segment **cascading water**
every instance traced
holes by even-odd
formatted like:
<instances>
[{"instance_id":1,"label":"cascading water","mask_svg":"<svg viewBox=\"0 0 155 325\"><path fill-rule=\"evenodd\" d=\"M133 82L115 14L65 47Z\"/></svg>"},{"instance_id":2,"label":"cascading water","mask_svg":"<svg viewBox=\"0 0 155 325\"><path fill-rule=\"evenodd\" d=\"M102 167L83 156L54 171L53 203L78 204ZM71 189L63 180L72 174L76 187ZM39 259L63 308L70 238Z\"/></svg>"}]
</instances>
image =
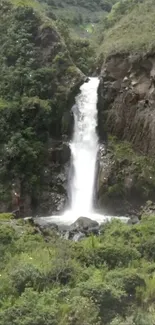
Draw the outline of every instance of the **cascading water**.
<instances>
[{"instance_id":1,"label":"cascading water","mask_svg":"<svg viewBox=\"0 0 155 325\"><path fill-rule=\"evenodd\" d=\"M112 217L94 213L93 208L93 197L96 167L96 160L99 147L98 143L98 139L96 131L97 123L97 98L98 100L97 92L99 84L99 78L89 78L89 81L83 84L80 89L80 94L76 98L76 103L73 108L74 118L74 129L73 138L70 144L71 152L72 156L71 161L73 173L70 183L70 210L59 216L53 216L44 218L40 218L44 222L54 222L58 224L69 225L76 221L80 216L88 217L101 223L111 219Z\"/></svg>"},{"instance_id":2,"label":"cascading water","mask_svg":"<svg viewBox=\"0 0 155 325\"><path fill-rule=\"evenodd\" d=\"M98 138L96 133L97 121L97 91L99 83L99 78L90 78L88 82L84 83L80 88L81 92L76 98L76 103L73 109L74 117L74 132L73 139L70 146L71 147L73 170L73 177L70 184L71 188L71 213L76 216L86 216L92 212L93 208L93 194L94 186L96 161L98 149Z\"/></svg>"}]
</instances>

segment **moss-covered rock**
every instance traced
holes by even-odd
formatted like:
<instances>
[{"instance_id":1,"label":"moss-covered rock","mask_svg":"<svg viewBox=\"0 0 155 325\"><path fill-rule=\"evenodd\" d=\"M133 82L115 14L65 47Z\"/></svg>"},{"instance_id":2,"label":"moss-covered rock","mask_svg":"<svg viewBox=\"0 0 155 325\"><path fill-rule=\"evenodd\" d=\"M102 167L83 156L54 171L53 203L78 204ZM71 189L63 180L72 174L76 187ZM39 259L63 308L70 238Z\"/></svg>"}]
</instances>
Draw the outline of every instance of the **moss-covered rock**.
<instances>
[{"instance_id":1,"label":"moss-covered rock","mask_svg":"<svg viewBox=\"0 0 155 325\"><path fill-rule=\"evenodd\" d=\"M98 188L98 201L100 205L103 209L107 209L109 213L116 214L134 214L140 212L141 205L144 205L147 200L154 200L155 182L155 170L154 159L150 157L136 153L133 149L131 144L126 141L119 141L114 137L109 137L108 151L107 155L101 158L99 173Z\"/></svg>"}]
</instances>

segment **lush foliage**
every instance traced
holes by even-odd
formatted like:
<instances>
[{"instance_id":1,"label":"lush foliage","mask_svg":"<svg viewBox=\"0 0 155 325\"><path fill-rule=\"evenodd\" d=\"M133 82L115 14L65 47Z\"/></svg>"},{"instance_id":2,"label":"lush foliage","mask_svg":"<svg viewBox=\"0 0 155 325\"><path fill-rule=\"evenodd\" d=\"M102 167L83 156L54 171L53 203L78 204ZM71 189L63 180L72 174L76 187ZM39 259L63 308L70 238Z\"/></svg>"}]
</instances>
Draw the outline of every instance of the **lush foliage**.
<instances>
[{"instance_id":1,"label":"lush foliage","mask_svg":"<svg viewBox=\"0 0 155 325\"><path fill-rule=\"evenodd\" d=\"M42 237L33 226L13 221L9 223L0 220L0 250L1 254L0 273L0 324L36 325L41 324L89 325L110 324L153 325L155 314L154 304L155 294L155 280L154 276L155 268L154 239L155 233L154 226L155 220L153 216L143 218L140 224L133 226L126 225L116 220L103 226L100 237L90 237L76 244L59 238L55 233L46 230L46 237Z\"/></svg>"},{"instance_id":2,"label":"lush foliage","mask_svg":"<svg viewBox=\"0 0 155 325\"><path fill-rule=\"evenodd\" d=\"M93 71L94 67L95 69L94 64L95 50L92 43L88 39L84 38L80 38L76 36L72 37L72 34L70 29L66 23L60 20L57 21L57 26L60 33L64 39L65 43L66 44L70 54L76 66L87 75L88 75Z\"/></svg>"},{"instance_id":3,"label":"lush foliage","mask_svg":"<svg viewBox=\"0 0 155 325\"><path fill-rule=\"evenodd\" d=\"M48 141L51 136L60 138L63 133L67 132L67 125L63 126L63 116L66 110L67 103L69 96L81 79L81 73L75 66L70 57L68 50L60 36L52 20L40 15L39 7L35 10L34 2L32 2L30 7L25 3L17 1L12 1L14 5L6 1L2 1L0 8L0 36L1 40L0 49L0 109L1 113L0 126L0 153L1 157L0 166L0 177L1 181L0 190L0 201L10 203L10 192L12 184L17 180L20 184L22 192L28 191L30 195L34 192L36 197L39 195L39 191L41 190L45 164L47 160L48 152L47 147Z\"/></svg>"},{"instance_id":4,"label":"lush foliage","mask_svg":"<svg viewBox=\"0 0 155 325\"><path fill-rule=\"evenodd\" d=\"M103 18L98 31L96 37L98 37L99 44L103 43L100 48L100 53L104 53L104 57L112 53L121 52L135 52L146 53L149 49L149 51L153 50L155 45L154 40L154 25L155 5L154 1L150 0L123 0L118 2L113 6L112 10L109 15Z\"/></svg>"},{"instance_id":5,"label":"lush foliage","mask_svg":"<svg viewBox=\"0 0 155 325\"><path fill-rule=\"evenodd\" d=\"M88 1L80 0L39 0L40 2L45 3L48 5L48 13L53 15L53 13L54 13L56 17L60 18L73 26L81 25L85 25L89 23L94 23L98 22L100 18L103 14L105 12L110 12L112 8L113 4L117 2L117 0L86 0Z\"/></svg>"}]
</instances>

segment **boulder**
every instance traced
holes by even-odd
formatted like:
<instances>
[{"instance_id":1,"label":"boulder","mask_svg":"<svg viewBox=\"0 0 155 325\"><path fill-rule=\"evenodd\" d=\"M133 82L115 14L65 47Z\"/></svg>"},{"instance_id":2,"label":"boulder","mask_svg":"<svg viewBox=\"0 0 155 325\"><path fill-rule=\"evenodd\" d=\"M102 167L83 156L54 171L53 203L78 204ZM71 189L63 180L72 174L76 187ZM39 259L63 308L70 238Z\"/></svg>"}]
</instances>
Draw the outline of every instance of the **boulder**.
<instances>
[{"instance_id":1,"label":"boulder","mask_svg":"<svg viewBox=\"0 0 155 325\"><path fill-rule=\"evenodd\" d=\"M70 227L70 231L74 231L81 232L85 234L95 233L94 232L94 230L96 234L98 228L98 232L99 230L99 226L98 222L89 218L85 217L79 217Z\"/></svg>"}]
</instances>

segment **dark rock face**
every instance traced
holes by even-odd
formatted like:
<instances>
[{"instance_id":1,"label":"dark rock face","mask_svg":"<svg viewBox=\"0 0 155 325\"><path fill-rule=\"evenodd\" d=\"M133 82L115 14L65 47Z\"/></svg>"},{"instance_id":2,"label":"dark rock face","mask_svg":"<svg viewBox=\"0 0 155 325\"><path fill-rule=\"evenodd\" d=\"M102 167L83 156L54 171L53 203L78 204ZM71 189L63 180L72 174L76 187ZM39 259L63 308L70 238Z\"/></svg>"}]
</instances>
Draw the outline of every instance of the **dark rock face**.
<instances>
[{"instance_id":1,"label":"dark rock face","mask_svg":"<svg viewBox=\"0 0 155 325\"><path fill-rule=\"evenodd\" d=\"M46 215L46 216L54 214L60 214L64 209L68 199L67 195L68 191L68 179L70 159L70 152L69 143L66 141L53 140L51 139L49 143L48 158L44 172L44 183L43 188L37 203L36 204L35 215L39 215L41 216Z\"/></svg>"},{"instance_id":2,"label":"dark rock face","mask_svg":"<svg viewBox=\"0 0 155 325\"><path fill-rule=\"evenodd\" d=\"M127 216L131 216L137 214L140 208L144 201L143 195L142 195L141 191L136 190L136 181L134 173L134 167L130 167L130 162L124 160L124 162L118 162L115 158L112 152L108 149L107 155L100 155L100 162L98 175L97 186L97 205L100 210L104 212L104 214L110 215Z\"/></svg>"},{"instance_id":3,"label":"dark rock face","mask_svg":"<svg viewBox=\"0 0 155 325\"><path fill-rule=\"evenodd\" d=\"M35 215L41 216L45 215L46 216L54 214L60 214L63 210L68 201L68 180L70 160L70 150L69 143L66 141L53 139L51 138L48 144L47 154L42 177L42 185L41 190L36 193L32 195L24 193L21 197L22 209L19 213L17 204L14 196L12 193L12 198L8 204L2 204L0 211L15 211L20 216L18 217L37 216ZM15 188L19 195L22 191L21 185L19 180L17 179L15 183Z\"/></svg>"},{"instance_id":4,"label":"dark rock face","mask_svg":"<svg viewBox=\"0 0 155 325\"><path fill-rule=\"evenodd\" d=\"M134 56L126 54L110 56L102 67L99 87L98 114L98 130L101 142L106 144L109 149L110 140L108 144L108 135L116 136L119 141L128 141L131 145L137 155L146 155L150 159L154 157L155 153L155 55L151 54L144 57ZM101 154L98 178L98 186L97 190L98 196L98 204L102 211L112 214L127 215L138 215L141 205L144 205L147 200L154 200L154 179L153 168L150 174L144 178L145 171L140 175L135 157L135 163L124 155L124 158L118 159L114 156L112 150L108 150L106 155Z\"/></svg>"},{"instance_id":5,"label":"dark rock face","mask_svg":"<svg viewBox=\"0 0 155 325\"><path fill-rule=\"evenodd\" d=\"M147 162L145 156L137 155L137 152L131 151L134 157L126 156L126 154L124 142L117 141L113 147L109 140L109 146L106 155L102 153L102 149L100 149L100 158L98 171L97 188L97 207L105 214L109 215L128 216L132 218L139 216L139 212L147 200L152 200L154 203L154 194L155 190L154 181L154 164L152 165L152 158L147 158ZM117 150L121 150L121 156L117 156Z\"/></svg>"},{"instance_id":6,"label":"dark rock face","mask_svg":"<svg viewBox=\"0 0 155 325\"><path fill-rule=\"evenodd\" d=\"M154 155L155 153L155 104L155 55L151 55L143 58L135 57L127 55L116 55L109 58L102 68L101 75L101 80L99 88L99 130L100 138L104 139L107 131L122 140L127 140L131 142L136 150L145 154Z\"/></svg>"}]
</instances>

